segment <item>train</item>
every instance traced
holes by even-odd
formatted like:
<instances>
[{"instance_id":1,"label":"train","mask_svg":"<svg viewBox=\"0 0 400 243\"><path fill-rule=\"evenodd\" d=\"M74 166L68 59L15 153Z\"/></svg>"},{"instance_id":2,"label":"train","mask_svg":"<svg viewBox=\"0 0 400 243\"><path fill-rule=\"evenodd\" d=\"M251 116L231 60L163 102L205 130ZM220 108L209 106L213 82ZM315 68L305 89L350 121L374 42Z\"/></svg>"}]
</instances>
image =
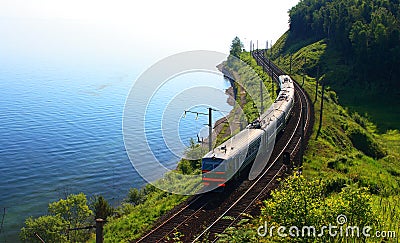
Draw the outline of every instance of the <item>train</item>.
<instances>
[{"instance_id":1,"label":"train","mask_svg":"<svg viewBox=\"0 0 400 243\"><path fill-rule=\"evenodd\" d=\"M276 135L283 131L291 115L294 104L294 84L292 79L287 75L280 75L278 79L280 90L276 99L272 105L257 119L251 123L244 129L205 155L202 159L201 165L202 169L202 182L205 187L214 188L224 188L229 180L236 176L254 161L259 151L264 152L269 149L273 149L273 145Z\"/></svg>"}]
</instances>

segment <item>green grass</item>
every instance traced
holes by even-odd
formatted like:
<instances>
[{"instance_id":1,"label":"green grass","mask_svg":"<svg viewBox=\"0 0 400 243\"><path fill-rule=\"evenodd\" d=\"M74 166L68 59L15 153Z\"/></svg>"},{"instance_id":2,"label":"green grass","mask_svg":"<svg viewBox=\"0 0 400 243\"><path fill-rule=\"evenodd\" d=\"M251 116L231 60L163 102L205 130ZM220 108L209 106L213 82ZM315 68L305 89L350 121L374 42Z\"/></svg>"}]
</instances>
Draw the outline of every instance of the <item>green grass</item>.
<instances>
[{"instance_id":1,"label":"green grass","mask_svg":"<svg viewBox=\"0 0 400 243\"><path fill-rule=\"evenodd\" d=\"M373 209L377 212L379 219L380 224L378 228L388 231L395 231L397 235L397 238L399 238L400 228L400 196L392 196L385 198L375 196L372 198L373 204Z\"/></svg>"},{"instance_id":2,"label":"green grass","mask_svg":"<svg viewBox=\"0 0 400 243\"><path fill-rule=\"evenodd\" d=\"M163 215L188 198L183 193L189 194L196 192L201 182L201 177L191 178L185 178L181 171L176 170L175 173L169 172L161 179L155 182L154 186L149 184L143 189L139 190L139 194L140 199L134 202L128 201L123 203L117 210L117 215L107 219L108 221L104 228L104 238L106 242L128 242L137 239L150 229L157 220ZM191 167L190 173L198 173L198 171ZM179 194L175 194L170 192L179 192ZM162 190L157 188L162 188Z\"/></svg>"},{"instance_id":3,"label":"green grass","mask_svg":"<svg viewBox=\"0 0 400 243\"><path fill-rule=\"evenodd\" d=\"M186 199L188 197L174 194L169 194L165 192L157 190L158 191L150 194L144 203L134 206L127 204L122 205L120 209L120 216L113 218L105 225L104 232L104 236L105 242L129 242L140 237L145 232L151 228L153 224L159 217L167 212Z\"/></svg>"},{"instance_id":4,"label":"green grass","mask_svg":"<svg viewBox=\"0 0 400 243\"><path fill-rule=\"evenodd\" d=\"M360 88L361 95L357 96L354 96L354 92L350 92L356 88L352 89L338 89L338 93L340 96L341 105L342 104L347 107L349 107L350 111L354 111L364 115L364 116L369 117L370 120L376 124L380 133L384 133L388 130L395 129L400 129L400 97L395 95L387 94L379 94L372 92L368 92L364 91Z\"/></svg>"}]
</instances>

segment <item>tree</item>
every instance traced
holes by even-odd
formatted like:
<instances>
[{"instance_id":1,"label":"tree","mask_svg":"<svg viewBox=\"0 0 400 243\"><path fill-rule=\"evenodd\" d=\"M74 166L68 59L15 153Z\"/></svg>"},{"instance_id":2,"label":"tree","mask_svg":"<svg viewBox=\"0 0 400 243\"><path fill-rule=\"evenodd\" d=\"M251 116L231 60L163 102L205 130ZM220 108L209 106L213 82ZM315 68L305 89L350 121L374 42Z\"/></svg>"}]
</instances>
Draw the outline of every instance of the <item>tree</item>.
<instances>
[{"instance_id":1,"label":"tree","mask_svg":"<svg viewBox=\"0 0 400 243\"><path fill-rule=\"evenodd\" d=\"M29 217L25 222L25 227L21 228L20 237L21 241L26 242L41 242L38 237L42 238L46 242L67 242L67 237L66 230L68 222L58 215L54 216L55 215L45 215L47 216L42 216L36 219Z\"/></svg>"},{"instance_id":2,"label":"tree","mask_svg":"<svg viewBox=\"0 0 400 243\"><path fill-rule=\"evenodd\" d=\"M25 222L26 227L21 228L20 240L32 242L38 241L38 237L35 235L35 231L45 242L63 242L67 241L78 242L84 242L90 239L91 235L87 231L79 230L69 230L71 229L89 226L93 224L93 219L92 217L93 213L89 208L85 194L82 193L78 194L71 194L65 199L61 199L58 201L49 204L48 209L49 214L35 219L29 217Z\"/></svg>"},{"instance_id":3,"label":"tree","mask_svg":"<svg viewBox=\"0 0 400 243\"><path fill-rule=\"evenodd\" d=\"M136 188L131 188L128 193L127 197L125 200L126 202L134 205L138 205L145 201L146 196L145 192L143 189L139 190Z\"/></svg>"},{"instance_id":4,"label":"tree","mask_svg":"<svg viewBox=\"0 0 400 243\"><path fill-rule=\"evenodd\" d=\"M368 84L372 83L381 84L386 87L391 84L397 84L394 80L398 80L400 76L398 52L400 48L400 6L398 0L389 1L383 0L337 0L333 1L329 0L302 0L294 7L289 11L290 19L290 40L288 42L293 43L308 40L316 40L327 39L331 48L341 53L346 63L351 65L359 74L357 80L360 84Z\"/></svg>"},{"instance_id":5,"label":"tree","mask_svg":"<svg viewBox=\"0 0 400 243\"><path fill-rule=\"evenodd\" d=\"M230 55L234 56L238 58L240 58L240 55L242 51L243 45L240 39L236 36L233 40L231 45L230 54Z\"/></svg>"},{"instance_id":6,"label":"tree","mask_svg":"<svg viewBox=\"0 0 400 243\"><path fill-rule=\"evenodd\" d=\"M79 194L73 194L69 195L66 199L61 199L56 202L50 203L48 209L49 213L53 215L60 215L64 219L70 223L72 227L77 227L81 226L86 223L87 223L88 217L92 215L92 211L88 207L86 195L82 193Z\"/></svg>"},{"instance_id":7,"label":"tree","mask_svg":"<svg viewBox=\"0 0 400 243\"><path fill-rule=\"evenodd\" d=\"M95 219L106 219L113 214L114 210L112 206L110 206L106 199L102 196L97 196L91 204L92 209L94 213Z\"/></svg>"}]
</instances>

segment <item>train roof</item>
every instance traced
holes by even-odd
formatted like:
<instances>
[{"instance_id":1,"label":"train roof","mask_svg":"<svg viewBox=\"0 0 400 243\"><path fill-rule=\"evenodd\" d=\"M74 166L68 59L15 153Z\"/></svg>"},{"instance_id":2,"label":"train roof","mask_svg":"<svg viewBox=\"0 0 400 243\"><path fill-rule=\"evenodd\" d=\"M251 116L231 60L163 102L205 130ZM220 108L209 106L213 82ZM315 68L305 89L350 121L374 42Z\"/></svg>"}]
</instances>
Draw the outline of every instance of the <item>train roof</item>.
<instances>
[{"instance_id":1,"label":"train roof","mask_svg":"<svg viewBox=\"0 0 400 243\"><path fill-rule=\"evenodd\" d=\"M279 77L279 82L281 91L282 90L290 89L294 89L294 87L293 80L288 76L283 75Z\"/></svg>"},{"instance_id":2,"label":"train roof","mask_svg":"<svg viewBox=\"0 0 400 243\"><path fill-rule=\"evenodd\" d=\"M225 159L230 158L235 156L240 152L240 148L247 146L253 141L255 140L262 135L263 131L264 130L258 129L252 129L246 128L222 144L217 147L212 151L211 151L202 158L216 158Z\"/></svg>"},{"instance_id":3,"label":"train roof","mask_svg":"<svg viewBox=\"0 0 400 243\"><path fill-rule=\"evenodd\" d=\"M281 90L277 98L274 102L260 117L260 128L253 128L249 127L240 132L205 155L203 158L214 158L227 159L236 156L240 152L240 148L247 146L253 141L259 137L263 134L263 129L266 130L269 125L274 125L273 121L274 121L284 112L282 108L283 108L290 99L294 97L294 87L293 80L287 75L280 75L279 78L279 84Z\"/></svg>"}]
</instances>

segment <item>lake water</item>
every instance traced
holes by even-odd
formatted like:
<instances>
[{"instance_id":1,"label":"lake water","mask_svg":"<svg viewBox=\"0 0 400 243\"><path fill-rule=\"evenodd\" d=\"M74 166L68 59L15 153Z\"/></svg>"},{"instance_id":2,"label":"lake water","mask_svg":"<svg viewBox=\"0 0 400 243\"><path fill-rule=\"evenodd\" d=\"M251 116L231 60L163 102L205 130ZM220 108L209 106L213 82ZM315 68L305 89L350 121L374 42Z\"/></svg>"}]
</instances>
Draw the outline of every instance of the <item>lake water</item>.
<instances>
[{"instance_id":1,"label":"lake water","mask_svg":"<svg viewBox=\"0 0 400 243\"><path fill-rule=\"evenodd\" d=\"M24 219L30 216L39 216L46 213L48 203L56 200L68 193L76 193L83 192L89 196L101 194L115 206L123 200L130 187L142 187L145 183L134 170L125 151L122 132L122 118L125 101L133 82L143 70L143 64L105 66L77 65L65 66L61 64L37 60L20 61L2 59L0 63L0 201L0 223L2 218L3 208L7 209L0 237L0 242L14 242L18 240L19 229L23 226ZM189 82L212 86L222 91L218 97L206 97L221 103L220 109L228 112L231 108L226 102L227 97L223 91L231 85L219 75L197 73L178 77L176 84L160 92L157 102L149 105L147 129L153 132L147 136L150 144L159 141L161 132L160 119L161 104L165 103L162 97L169 100L168 94L179 92ZM208 120L207 116L199 116L197 120L189 115L179 121L179 136L184 143L188 144L190 138L196 138L196 134L203 129ZM168 168L174 168L178 159L165 148L155 149L156 156L165 162ZM168 130L178 126L171 123L161 129ZM222 112L214 112L214 121L222 116ZM207 112L206 107L195 107L197 111Z\"/></svg>"}]
</instances>

